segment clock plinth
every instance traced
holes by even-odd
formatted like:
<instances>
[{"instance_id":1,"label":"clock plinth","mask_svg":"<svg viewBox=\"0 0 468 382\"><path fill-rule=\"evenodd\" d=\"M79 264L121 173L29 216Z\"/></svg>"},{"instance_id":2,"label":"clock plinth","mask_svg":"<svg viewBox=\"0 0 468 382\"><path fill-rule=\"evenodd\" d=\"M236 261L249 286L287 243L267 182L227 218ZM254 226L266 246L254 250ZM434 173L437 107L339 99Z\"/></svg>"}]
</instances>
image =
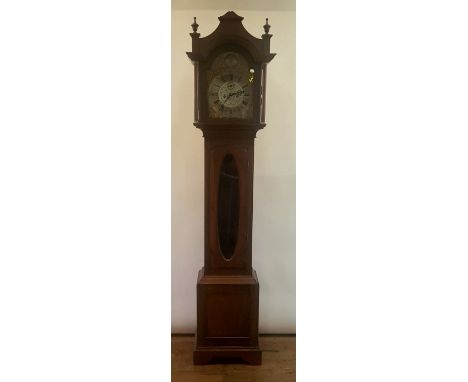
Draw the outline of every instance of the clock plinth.
<instances>
[{"instance_id":1,"label":"clock plinth","mask_svg":"<svg viewBox=\"0 0 468 382\"><path fill-rule=\"evenodd\" d=\"M196 341L193 357L194 364L203 364L220 361L229 362L237 359L255 365L261 364L262 355L258 339L259 317L259 285L256 273L252 268L252 231L253 209L254 141L257 131L265 126L266 65L274 56L270 51L270 35L266 29L261 39L251 36L242 25L242 18L233 12L229 12L219 18L220 24L214 32L202 39L195 19L192 25L192 52L186 53L194 65L195 92L194 107L194 125L202 131L205 142L205 194L204 267L199 271L197 283L197 324Z\"/></svg>"},{"instance_id":2,"label":"clock plinth","mask_svg":"<svg viewBox=\"0 0 468 382\"><path fill-rule=\"evenodd\" d=\"M255 270L251 275L205 275L203 267L199 272L197 284L197 324L196 343L193 357L195 365L213 362L223 359L240 359L247 363L256 364L261 364L261 354L258 341L258 322L259 284Z\"/></svg>"}]
</instances>

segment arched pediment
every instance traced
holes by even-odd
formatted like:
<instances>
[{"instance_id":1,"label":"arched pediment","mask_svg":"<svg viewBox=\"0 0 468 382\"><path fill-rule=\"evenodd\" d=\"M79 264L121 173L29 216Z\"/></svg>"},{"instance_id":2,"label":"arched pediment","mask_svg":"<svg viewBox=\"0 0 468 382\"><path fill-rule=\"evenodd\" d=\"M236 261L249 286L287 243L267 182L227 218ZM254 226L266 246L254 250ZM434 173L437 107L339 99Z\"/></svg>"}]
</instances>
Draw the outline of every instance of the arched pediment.
<instances>
[{"instance_id":1,"label":"arched pediment","mask_svg":"<svg viewBox=\"0 0 468 382\"><path fill-rule=\"evenodd\" d=\"M192 33L192 52L187 53L189 57L192 61L204 61L208 59L213 52L223 45L228 44L237 45L247 50L255 62L262 63L271 61L275 54L270 53L269 48L271 35L267 34L262 35L262 38L257 38L251 35L245 28L242 23L243 18L232 11L230 11L219 17L220 22L217 28L210 34L205 37L200 37L199 33Z\"/></svg>"}]
</instances>

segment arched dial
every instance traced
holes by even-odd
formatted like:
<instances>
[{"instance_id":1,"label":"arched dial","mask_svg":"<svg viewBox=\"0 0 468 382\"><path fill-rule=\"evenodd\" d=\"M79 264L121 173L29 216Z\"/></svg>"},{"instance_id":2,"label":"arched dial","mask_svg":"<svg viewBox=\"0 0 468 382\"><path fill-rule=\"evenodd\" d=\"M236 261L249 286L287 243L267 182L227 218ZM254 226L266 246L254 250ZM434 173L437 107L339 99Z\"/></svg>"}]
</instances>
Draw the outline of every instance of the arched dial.
<instances>
[{"instance_id":1,"label":"arched dial","mask_svg":"<svg viewBox=\"0 0 468 382\"><path fill-rule=\"evenodd\" d=\"M251 92L252 88L251 83L252 79L247 62L244 58L237 53L233 52L225 52L215 59L209 80L208 93L209 118L234 118L247 119L251 117L252 103Z\"/></svg>"}]
</instances>

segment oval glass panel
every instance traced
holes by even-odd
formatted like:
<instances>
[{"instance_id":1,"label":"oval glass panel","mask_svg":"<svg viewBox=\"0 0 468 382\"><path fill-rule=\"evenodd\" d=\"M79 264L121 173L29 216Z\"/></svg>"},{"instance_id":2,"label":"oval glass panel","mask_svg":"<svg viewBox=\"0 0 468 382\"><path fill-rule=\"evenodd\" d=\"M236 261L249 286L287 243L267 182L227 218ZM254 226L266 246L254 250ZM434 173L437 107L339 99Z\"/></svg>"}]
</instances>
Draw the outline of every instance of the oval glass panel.
<instances>
[{"instance_id":1,"label":"oval glass panel","mask_svg":"<svg viewBox=\"0 0 468 382\"><path fill-rule=\"evenodd\" d=\"M218 236L220 247L223 257L227 260L231 259L234 253L238 235L240 201L239 203L239 176L235 160L231 154L227 154L223 160L220 169L218 187Z\"/></svg>"}]
</instances>

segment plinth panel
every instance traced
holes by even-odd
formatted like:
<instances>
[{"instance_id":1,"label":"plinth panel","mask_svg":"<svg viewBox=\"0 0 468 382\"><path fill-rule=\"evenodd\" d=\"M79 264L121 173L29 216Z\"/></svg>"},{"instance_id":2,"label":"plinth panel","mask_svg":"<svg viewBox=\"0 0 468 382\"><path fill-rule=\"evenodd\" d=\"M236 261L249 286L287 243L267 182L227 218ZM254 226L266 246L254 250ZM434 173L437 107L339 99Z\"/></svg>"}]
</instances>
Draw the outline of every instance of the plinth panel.
<instances>
[{"instance_id":1,"label":"plinth panel","mask_svg":"<svg viewBox=\"0 0 468 382\"><path fill-rule=\"evenodd\" d=\"M227 290L223 284L218 286L211 286L202 291L205 295L205 309L208 314L205 318L204 326L205 325L207 338L227 338L231 337L240 338L248 338L250 334L250 323L251 301L253 297L250 289L242 285L230 286Z\"/></svg>"}]
</instances>

